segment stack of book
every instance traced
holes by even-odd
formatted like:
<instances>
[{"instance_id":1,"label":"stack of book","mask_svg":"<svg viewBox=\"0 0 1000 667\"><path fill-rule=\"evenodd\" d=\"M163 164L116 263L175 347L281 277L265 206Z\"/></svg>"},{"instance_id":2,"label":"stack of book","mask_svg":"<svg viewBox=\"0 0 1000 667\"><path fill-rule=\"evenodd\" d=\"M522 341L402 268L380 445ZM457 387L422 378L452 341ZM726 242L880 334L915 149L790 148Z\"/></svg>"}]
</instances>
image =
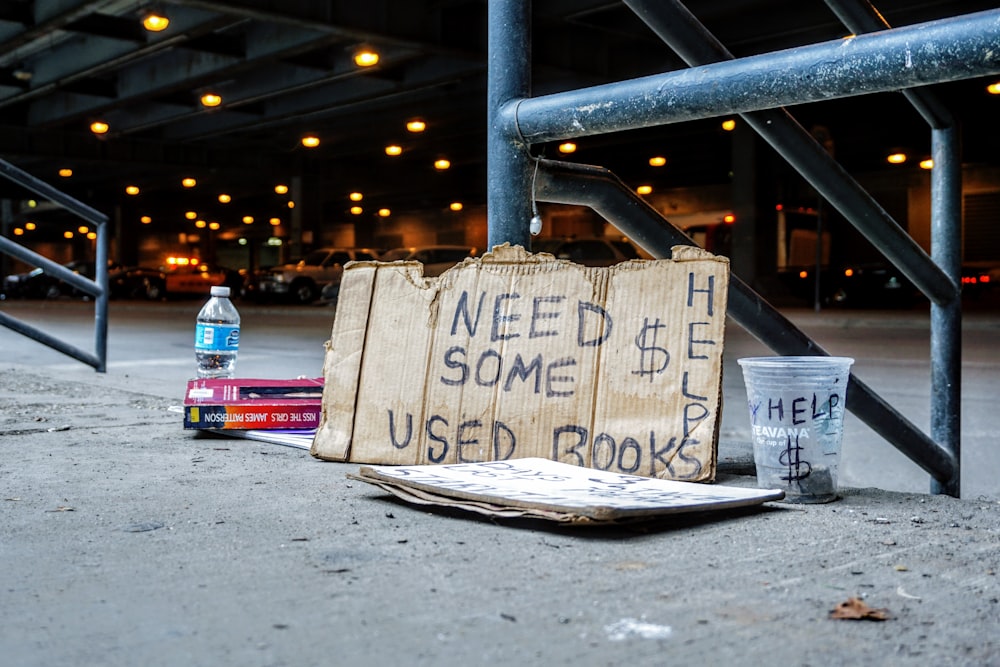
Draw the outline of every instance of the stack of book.
<instances>
[{"instance_id":1,"label":"stack of book","mask_svg":"<svg viewBox=\"0 0 1000 667\"><path fill-rule=\"evenodd\" d=\"M274 379L228 378L224 379L195 379L188 382L183 405L185 429L197 429L232 436L263 440L307 448L320 419L324 378Z\"/></svg>"}]
</instances>

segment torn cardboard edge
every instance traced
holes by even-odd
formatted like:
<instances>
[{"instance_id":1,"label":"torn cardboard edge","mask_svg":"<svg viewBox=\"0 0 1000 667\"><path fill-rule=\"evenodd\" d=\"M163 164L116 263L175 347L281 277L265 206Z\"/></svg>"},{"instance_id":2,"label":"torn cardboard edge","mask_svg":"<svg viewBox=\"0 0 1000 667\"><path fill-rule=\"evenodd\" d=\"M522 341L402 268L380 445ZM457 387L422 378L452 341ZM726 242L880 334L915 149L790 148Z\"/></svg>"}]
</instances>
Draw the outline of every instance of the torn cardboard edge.
<instances>
[{"instance_id":1,"label":"torn cardboard edge","mask_svg":"<svg viewBox=\"0 0 1000 667\"><path fill-rule=\"evenodd\" d=\"M721 400L722 357L729 272L728 260L692 247L676 247L672 260L634 260L609 267L589 267L504 245L481 257L468 259L437 278L425 278L418 262L355 262L346 268L324 366L323 410L311 454L326 460L395 465L444 464L541 457L592 468L689 481L714 481Z\"/></svg>"},{"instance_id":2,"label":"torn cardboard edge","mask_svg":"<svg viewBox=\"0 0 1000 667\"><path fill-rule=\"evenodd\" d=\"M495 517L534 518L566 523L583 524L619 523L653 519L673 514L722 510L751 506L782 499L785 493L775 490L700 484L604 472L539 458L520 459L469 464L381 467L362 466L357 474L347 474L351 478L375 485L409 503L455 508Z\"/></svg>"}]
</instances>

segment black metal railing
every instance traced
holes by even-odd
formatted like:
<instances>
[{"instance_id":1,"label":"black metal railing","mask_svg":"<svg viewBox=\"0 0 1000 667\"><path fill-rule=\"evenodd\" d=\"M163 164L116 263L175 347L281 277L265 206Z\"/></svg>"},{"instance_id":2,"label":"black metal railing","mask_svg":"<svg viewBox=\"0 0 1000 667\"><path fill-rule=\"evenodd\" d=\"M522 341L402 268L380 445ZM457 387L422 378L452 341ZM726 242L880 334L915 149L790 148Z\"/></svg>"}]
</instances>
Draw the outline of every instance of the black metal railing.
<instances>
[{"instance_id":1,"label":"black metal railing","mask_svg":"<svg viewBox=\"0 0 1000 667\"><path fill-rule=\"evenodd\" d=\"M0 236L0 252L14 257L33 266L42 268L46 273L67 283L78 290L94 298L95 310L94 337L94 352L90 353L64 341L28 323L0 311L0 325L26 336L88 365L98 372L105 372L107 359L108 299L108 259L107 216L99 212L5 161L0 159L0 175L39 196L60 206L94 226L96 231L95 276L93 280L73 272L57 263L5 237Z\"/></svg>"},{"instance_id":2,"label":"black metal railing","mask_svg":"<svg viewBox=\"0 0 1000 667\"><path fill-rule=\"evenodd\" d=\"M957 132L948 110L920 86L1000 73L1000 9L894 29L877 22L878 12L859 0L828 1L857 37L737 59L677 0L624 0L692 68L556 94L530 98L530 1L502 0L489 3L489 61L488 216L490 245L508 242L530 247L529 223L533 199L591 206L654 256L670 257L670 246L692 242L606 170L547 161L535 162L528 151L532 144L715 117L738 113L832 205L916 285L931 300L931 437L920 431L853 375L847 408L932 475L931 492L960 495L960 304L961 164ZM926 253L785 109L787 105L902 89L931 126L934 167L932 179L932 255ZM736 276L732 276L730 316L778 354L822 354L826 353Z\"/></svg>"}]
</instances>

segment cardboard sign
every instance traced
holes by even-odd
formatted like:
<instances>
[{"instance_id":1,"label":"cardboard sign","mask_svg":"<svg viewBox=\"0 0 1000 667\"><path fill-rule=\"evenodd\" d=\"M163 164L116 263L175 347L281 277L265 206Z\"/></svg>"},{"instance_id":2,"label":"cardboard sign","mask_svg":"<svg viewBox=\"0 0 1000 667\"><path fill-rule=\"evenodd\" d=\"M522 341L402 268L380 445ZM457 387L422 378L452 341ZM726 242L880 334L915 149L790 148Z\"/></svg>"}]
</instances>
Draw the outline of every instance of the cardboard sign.
<instances>
[{"instance_id":1,"label":"cardboard sign","mask_svg":"<svg viewBox=\"0 0 1000 667\"><path fill-rule=\"evenodd\" d=\"M323 412L311 453L322 459L397 465L464 463L538 457L614 472L693 481L714 480L721 391L721 369L729 261L694 248L677 247L672 260L635 260L607 268L585 267L544 254L533 255L518 247L501 246L481 258L469 259L436 279L423 278L419 263L357 262L346 269L324 370Z\"/></svg>"}]
</instances>

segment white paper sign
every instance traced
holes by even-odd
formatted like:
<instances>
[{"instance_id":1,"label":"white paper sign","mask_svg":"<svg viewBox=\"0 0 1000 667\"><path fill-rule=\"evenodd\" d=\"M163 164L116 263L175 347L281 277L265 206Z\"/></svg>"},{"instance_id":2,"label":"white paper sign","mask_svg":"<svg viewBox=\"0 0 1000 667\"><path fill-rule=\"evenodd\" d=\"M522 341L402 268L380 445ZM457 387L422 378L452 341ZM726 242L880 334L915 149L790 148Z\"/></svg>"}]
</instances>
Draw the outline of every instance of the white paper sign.
<instances>
[{"instance_id":1,"label":"white paper sign","mask_svg":"<svg viewBox=\"0 0 1000 667\"><path fill-rule=\"evenodd\" d=\"M442 496L490 503L500 506L542 509L567 512L596 519L611 519L745 506L783 498L783 491L673 481L594 470L540 458L526 458L503 461L463 464L386 467L362 467L359 474L362 479L412 488Z\"/></svg>"}]
</instances>

